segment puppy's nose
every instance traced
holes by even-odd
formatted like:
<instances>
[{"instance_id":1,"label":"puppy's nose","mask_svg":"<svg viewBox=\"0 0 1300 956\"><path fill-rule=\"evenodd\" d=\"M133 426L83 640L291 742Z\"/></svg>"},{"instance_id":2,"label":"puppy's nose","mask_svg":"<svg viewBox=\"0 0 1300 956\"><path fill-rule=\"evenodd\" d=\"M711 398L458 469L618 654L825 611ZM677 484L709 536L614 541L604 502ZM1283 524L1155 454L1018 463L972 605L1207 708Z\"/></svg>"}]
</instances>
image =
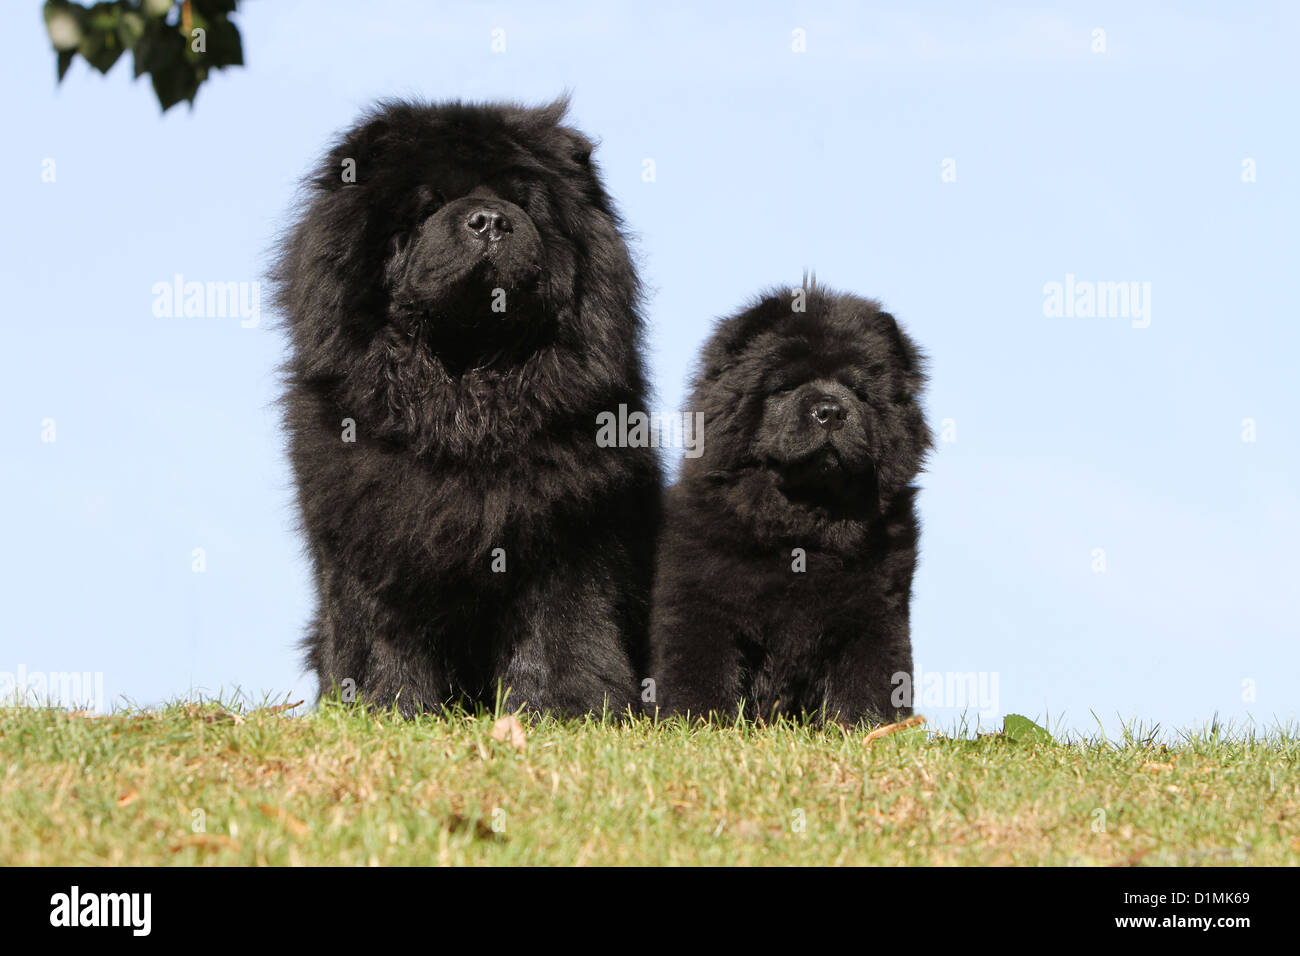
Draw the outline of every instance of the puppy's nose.
<instances>
[{"instance_id":1,"label":"puppy's nose","mask_svg":"<svg viewBox=\"0 0 1300 956\"><path fill-rule=\"evenodd\" d=\"M813 404L811 411L812 416L820 426L832 431L840 429L844 426L847 415L846 411L840 403L832 399L821 399Z\"/></svg>"},{"instance_id":2,"label":"puppy's nose","mask_svg":"<svg viewBox=\"0 0 1300 956\"><path fill-rule=\"evenodd\" d=\"M513 226L509 218L499 211L489 208L479 208L470 213L465 222L465 226L478 237L490 241L498 241L505 235L513 232Z\"/></svg>"}]
</instances>

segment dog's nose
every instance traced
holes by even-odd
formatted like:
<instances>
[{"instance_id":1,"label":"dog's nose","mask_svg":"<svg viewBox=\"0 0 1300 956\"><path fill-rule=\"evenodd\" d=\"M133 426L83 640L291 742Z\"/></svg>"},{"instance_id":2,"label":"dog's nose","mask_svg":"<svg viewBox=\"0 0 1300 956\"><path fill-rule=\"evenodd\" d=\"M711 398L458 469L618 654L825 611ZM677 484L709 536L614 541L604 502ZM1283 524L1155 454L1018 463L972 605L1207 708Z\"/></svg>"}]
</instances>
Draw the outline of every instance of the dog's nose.
<instances>
[{"instance_id":1,"label":"dog's nose","mask_svg":"<svg viewBox=\"0 0 1300 956\"><path fill-rule=\"evenodd\" d=\"M498 241L505 235L513 232L513 226L508 217L498 210L487 208L479 208L470 213L465 222L465 226L478 237L490 241Z\"/></svg>"},{"instance_id":2,"label":"dog's nose","mask_svg":"<svg viewBox=\"0 0 1300 956\"><path fill-rule=\"evenodd\" d=\"M811 415L820 426L829 430L837 430L844 426L847 415L846 411L840 403L829 398L816 401L811 408Z\"/></svg>"}]
</instances>

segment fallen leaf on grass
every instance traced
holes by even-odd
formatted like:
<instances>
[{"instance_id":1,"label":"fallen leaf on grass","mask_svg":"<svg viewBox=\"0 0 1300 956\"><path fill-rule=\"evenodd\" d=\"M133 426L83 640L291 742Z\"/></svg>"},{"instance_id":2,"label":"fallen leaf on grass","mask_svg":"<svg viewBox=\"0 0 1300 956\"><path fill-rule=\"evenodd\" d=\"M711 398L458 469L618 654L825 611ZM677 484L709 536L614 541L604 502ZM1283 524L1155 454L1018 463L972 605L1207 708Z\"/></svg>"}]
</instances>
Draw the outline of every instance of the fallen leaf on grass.
<instances>
[{"instance_id":1,"label":"fallen leaf on grass","mask_svg":"<svg viewBox=\"0 0 1300 956\"><path fill-rule=\"evenodd\" d=\"M1040 744L1050 745L1056 743L1049 731L1022 715L1010 714L1005 716L1002 737L1007 740L1019 743Z\"/></svg>"},{"instance_id":2,"label":"fallen leaf on grass","mask_svg":"<svg viewBox=\"0 0 1300 956\"><path fill-rule=\"evenodd\" d=\"M301 700L294 703L284 703L264 708L260 708L256 713L268 715L296 708L302 705L305 702Z\"/></svg>"},{"instance_id":3,"label":"fallen leaf on grass","mask_svg":"<svg viewBox=\"0 0 1300 956\"><path fill-rule=\"evenodd\" d=\"M220 834L195 834L186 836L169 846L170 852L177 853L188 847L196 847L206 849L216 849L227 848L237 851L239 850L239 843L230 837Z\"/></svg>"},{"instance_id":4,"label":"fallen leaf on grass","mask_svg":"<svg viewBox=\"0 0 1300 956\"><path fill-rule=\"evenodd\" d=\"M923 725L927 720L921 715L915 715L900 722L883 725L868 733L864 738L863 743L868 746L878 739L902 730Z\"/></svg>"},{"instance_id":5,"label":"fallen leaf on grass","mask_svg":"<svg viewBox=\"0 0 1300 956\"><path fill-rule=\"evenodd\" d=\"M116 801L116 805L120 808L126 807L139 800L139 794L137 790L132 790L122 796Z\"/></svg>"},{"instance_id":6,"label":"fallen leaf on grass","mask_svg":"<svg viewBox=\"0 0 1300 956\"><path fill-rule=\"evenodd\" d=\"M516 749L521 750L525 748L527 740L524 729L520 721L513 715L509 715L496 720L491 733L493 739L499 741L507 741Z\"/></svg>"},{"instance_id":7,"label":"fallen leaf on grass","mask_svg":"<svg viewBox=\"0 0 1300 956\"><path fill-rule=\"evenodd\" d=\"M738 822L735 828L737 836L748 839L752 839L761 836L763 832L763 827L756 821L745 819Z\"/></svg>"},{"instance_id":8,"label":"fallen leaf on grass","mask_svg":"<svg viewBox=\"0 0 1300 956\"><path fill-rule=\"evenodd\" d=\"M474 837L481 840L504 840L504 834L493 830L491 825L481 819L471 820L462 814L454 813L448 818L447 827L448 832L458 833L468 831L472 829Z\"/></svg>"},{"instance_id":9,"label":"fallen leaf on grass","mask_svg":"<svg viewBox=\"0 0 1300 956\"><path fill-rule=\"evenodd\" d=\"M241 725L246 723L245 717L221 708L205 708L197 704L190 704L186 709L187 716L203 720L206 723L229 723Z\"/></svg>"},{"instance_id":10,"label":"fallen leaf on grass","mask_svg":"<svg viewBox=\"0 0 1300 956\"><path fill-rule=\"evenodd\" d=\"M310 826L282 808L263 803L258 805L264 815L283 824L291 833L300 838L306 838L310 833Z\"/></svg>"}]
</instances>

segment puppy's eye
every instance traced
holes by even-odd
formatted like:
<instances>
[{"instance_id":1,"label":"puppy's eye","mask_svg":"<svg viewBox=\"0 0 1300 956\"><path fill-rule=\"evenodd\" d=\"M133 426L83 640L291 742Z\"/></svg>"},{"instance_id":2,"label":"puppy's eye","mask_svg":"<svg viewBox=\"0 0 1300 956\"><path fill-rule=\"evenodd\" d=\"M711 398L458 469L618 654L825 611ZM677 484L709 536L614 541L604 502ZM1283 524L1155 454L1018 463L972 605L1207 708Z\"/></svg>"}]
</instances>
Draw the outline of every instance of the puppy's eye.
<instances>
[{"instance_id":1,"label":"puppy's eye","mask_svg":"<svg viewBox=\"0 0 1300 956\"><path fill-rule=\"evenodd\" d=\"M501 198L525 210L533 220L541 219L545 220L549 215L549 193L543 184L530 180L516 180L503 184L498 191Z\"/></svg>"},{"instance_id":2,"label":"puppy's eye","mask_svg":"<svg viewBox=\"0 0 1300 956\"><path fill-rule=\"evenodd\" d=\"M422 220L433 214L446 203L446 197L439 191L422 186L415 197L415 211L417 219Z\"/></svg>"},{"instance_id":3,"label":"puppy's eye","mask_svg":"<svg viewBox=\"0 0 1300 956\"><path fill-rule=\"evenodd\" d=\"M445 204L445 196L425 184L407 194L393 207L391 217L397 231L403 232L417 228L425 220Z\"/></svg>"},{"instance_id":4,"label":"puppy's eye","mask_svg":"<svg viewBox=\"0 0 1300 956\"><path fill-rule=\"evenodd\" d=\"M841 383L851 391L859 400L867 401L873 391L871 379L864 376L859 377L845 378L840 379Z\"/></svg>"}]
</instances>

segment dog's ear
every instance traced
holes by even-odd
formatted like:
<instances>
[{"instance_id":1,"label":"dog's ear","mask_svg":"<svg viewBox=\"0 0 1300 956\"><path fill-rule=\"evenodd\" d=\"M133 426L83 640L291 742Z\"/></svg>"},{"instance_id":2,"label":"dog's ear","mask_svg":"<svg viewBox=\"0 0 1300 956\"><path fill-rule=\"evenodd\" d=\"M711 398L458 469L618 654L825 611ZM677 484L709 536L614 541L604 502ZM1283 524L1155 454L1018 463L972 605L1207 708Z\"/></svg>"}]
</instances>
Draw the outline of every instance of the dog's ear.
<instances>
[{"instance_id":1,"label":"dog's ear","mask_svg":"<svg viewBox=\"0 0 1300 956\"><path fill-rule=\"evenodd\" d=\"M556 138L553 142L558 153L580 166L588 166L595 145L577 129L561 124L570 106L569 94L567 92L549 104L525 111L523 115L524 121L535 128L539 134L548 133Z\"/></svg>"},{"instance_id":2,"label":"dog's ear","mask_svg":"<svg viewBox=\"0 0 1300 956\"><path fill-rule=\"evenodd\" d=\"M895 398L901 402L914 401L924 387L926 379L926 358L911 339L901 328L895 317L890 313L881 310L873 316L872 323L884 336L888 342L897 366L901 373L901 393Z\"/></svg>"},{"instance_id":3,"label":"dog's ear","mask_svg":"<svg viewBox=\"0 0 1300 956\"><path fill-rule=\"evenodd\" d=\"M525 109L525 113L529 115L542 125L559 126L565 117L571 105L571 96L567 90L549 103L530 109Z\"/></svg>"},{"instance_id":4,"label":"dog's ear","mask_svg":"<svg viewBox=\"0 0 1300 956\"><path fill-rule=\"evenodd\" d=\"M582 134L570 129L564 129L566 136L567 153L570 159L580 166L585 167L590 165L591 157L595 147L593 143Z\"/></svg>"},{"instance_id":5,"label":"dog's ear","mask_svg":"<svg viewBox=\"0 0 1300 956\"><path fill-rule=\"evenodd\" d=\"M761 333L789 321L792 314L790 300L783 291L771 291L763 294L752 302L740 313L718 320L711 335L707 339L697 361L696 383L717 377L725 370L736 364Z\"/></svg>"},{"instance_id":6,"label":"dog's ear","mask_svg":"<svg viewBox=\"0 0 1300 956\"><path fill-rule=\"evenodd\" d=\"M594 150L594 144L584 139L579 141L573 155L576 162L583 166L590 165L592 154Z\"/></svg>"},{"instance_id":7,"label":"dog's ear","mask_svg":"<svg viewBox=\"0 0 1300 956\"><path fill-rule=\"evenodd\" d=\"M390 149L393 132L390 122L383 118L376 118L351 130L330 151L323 166L315 178L315 183L319 188L332 190L367 181L384 161Z\"/></svg>"}]
</instances>

